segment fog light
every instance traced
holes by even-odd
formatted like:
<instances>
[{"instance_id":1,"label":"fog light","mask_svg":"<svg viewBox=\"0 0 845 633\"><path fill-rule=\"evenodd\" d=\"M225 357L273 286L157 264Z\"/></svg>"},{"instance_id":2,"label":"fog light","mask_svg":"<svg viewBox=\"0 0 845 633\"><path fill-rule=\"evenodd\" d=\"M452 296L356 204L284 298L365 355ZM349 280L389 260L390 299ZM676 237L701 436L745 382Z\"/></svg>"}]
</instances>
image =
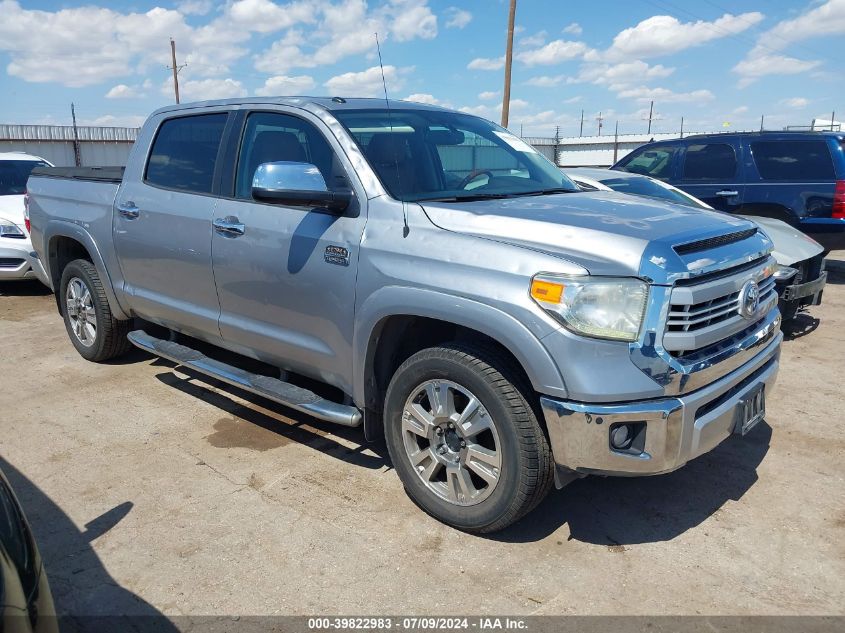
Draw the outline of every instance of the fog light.
<instances>
[{"instance_id":1,"label":"fog light","mask_svg":"<svg viewBox=\"0 0 845 633\"><path fill-rule=\"evenodd\" d=\"M633 432L631 426L626 424L622 424L615 427L611 432L611 438L610 436L611 445L614 449L623 450L630 447L633 439Z\"/></svg>"}]
</instances>

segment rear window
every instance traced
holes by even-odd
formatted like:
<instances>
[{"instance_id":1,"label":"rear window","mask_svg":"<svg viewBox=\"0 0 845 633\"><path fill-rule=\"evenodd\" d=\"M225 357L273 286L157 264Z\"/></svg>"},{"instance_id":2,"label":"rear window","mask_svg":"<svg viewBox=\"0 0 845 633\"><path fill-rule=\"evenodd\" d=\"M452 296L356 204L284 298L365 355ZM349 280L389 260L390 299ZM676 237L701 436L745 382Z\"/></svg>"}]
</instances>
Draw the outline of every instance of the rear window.
<instances>
[{"instance_id":1,"label":"rear window","mask_svg":"<svg viewBox=\"0 0 845 633\"><path fill-rule=\"evenodd\" d=\"M810 141L762 141L751 143L752 154L759 173L762 179L768 180L806 181L815 180L835 180L834 168L827 143L823 140L812 140Z\"/></svg>"},{"instance_id":2,"label":"rear window","mask_svg":"<svg viewBox=\"0 0 845 633\"><path fill-rule=\"evenodd\" d=\"M155 138L149 158L145 178L148 183L165 188L202 193L211 193L216 159L227 117L226 113L180 117L167 120L161 125Z\"/></svg>"},{"instance_id":3,"label":"rear window","mask_svg":"<svg viewBox=\"0 0 845 633\"><path fill-rule=\"evenodd\" d=\"M737 159L733 146L726 143L706 143L704 144L692 144L687 146L685 154L683 173L684 180L710 180L731 179L735 177L737 169Z\"/></svg>"},{"instance_id":4,"label":"rear window","mask_svg":"<svg viewBox=\"0 0 845 633\"><path fill-rule=\"evenodd\" d=\"M36 167L49 166L46 162L42 161L26 160L4 160L0 162L0 196L11 195L22 195L25 193L27 180L32 170Z\"/></svg>"}]
</instances>

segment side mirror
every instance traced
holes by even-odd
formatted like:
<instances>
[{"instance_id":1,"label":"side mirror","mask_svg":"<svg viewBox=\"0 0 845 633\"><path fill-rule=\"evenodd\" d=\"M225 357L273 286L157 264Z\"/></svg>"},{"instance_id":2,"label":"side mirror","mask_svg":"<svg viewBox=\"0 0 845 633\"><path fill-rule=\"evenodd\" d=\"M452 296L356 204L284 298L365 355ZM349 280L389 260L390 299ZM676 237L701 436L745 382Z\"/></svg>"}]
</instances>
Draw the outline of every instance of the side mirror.
<instances>
[{"instance_id":1,"label":"side mirror","mask_svg":"<svg viewBox=\"0 0 845 633\"><path fill-rule=\"evenodd\" d=\"M319 169L311 163L282 161L262 164L256 169L252 184L252 197L258 201L295 206L326 208L331 211L340 213L346 210L351 200L351 191L329 191Z\"/></svg>"}]
</instances>

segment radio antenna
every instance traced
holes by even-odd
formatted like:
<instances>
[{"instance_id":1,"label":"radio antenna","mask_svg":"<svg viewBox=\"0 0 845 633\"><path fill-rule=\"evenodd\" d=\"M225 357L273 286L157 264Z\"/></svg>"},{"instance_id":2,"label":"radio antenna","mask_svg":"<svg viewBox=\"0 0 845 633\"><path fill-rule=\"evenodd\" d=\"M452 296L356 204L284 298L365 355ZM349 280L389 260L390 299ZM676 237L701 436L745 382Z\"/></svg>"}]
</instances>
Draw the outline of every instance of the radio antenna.
<instances>
[{"instance_id":1,"label":"radio antenna","mask_svg":"<svg viewBox=\"0 0 845 633\"><path fill-rule=\"evenodd\" d=\"M390 124L391 136L393 133L392 114L386 86L386 82L379 41L378 32L374 33L376 42L380 69L383 85L384 97ZM402 188L398 156L398 145L391 143L391 152L393 155L396 172L397 184L401 194ZM403 200L402 202L404 227L403 228L403 237L407 237L409 233L409 227L407 213L407 203ZM393 135L391 141L396 140Z\"/></svg>"}]
</instances>

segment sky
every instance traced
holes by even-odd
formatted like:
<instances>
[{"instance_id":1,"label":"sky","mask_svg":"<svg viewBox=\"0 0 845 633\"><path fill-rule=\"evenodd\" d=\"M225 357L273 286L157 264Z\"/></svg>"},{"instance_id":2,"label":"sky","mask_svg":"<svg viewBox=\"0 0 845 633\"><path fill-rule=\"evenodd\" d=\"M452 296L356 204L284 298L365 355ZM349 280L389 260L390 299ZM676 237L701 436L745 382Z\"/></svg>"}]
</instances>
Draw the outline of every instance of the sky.
<instances>
[{"instance_id":1,"label":"sky","mask_svg":"<svg viewBox=\"0 0 845 633\"><path fill-rule=\"evenodd\" d=\"M0 0L0 123L69 125L71 101L75 104L79 124L139 126L152 110L174 102L170 63L170 37L176 41L181 101L261 95L383 96L375 34L379 36L388 96L445 105L499 122L504 76L503 65L509 4L507 0L179 0L65 0L61 2ZM601 117L602 134L646 132L650 103L654 101L652 132L678 132L683 116L685 131L759 129L761 117L769 130L810 123L813 118L845 119L845 86L839 71L845 54L845 0L601 0L595 1L517 0L509 128L516 133L533 136L579 135L583 110L583 135L596 134Z\"/></svg>"}]
</instances>

